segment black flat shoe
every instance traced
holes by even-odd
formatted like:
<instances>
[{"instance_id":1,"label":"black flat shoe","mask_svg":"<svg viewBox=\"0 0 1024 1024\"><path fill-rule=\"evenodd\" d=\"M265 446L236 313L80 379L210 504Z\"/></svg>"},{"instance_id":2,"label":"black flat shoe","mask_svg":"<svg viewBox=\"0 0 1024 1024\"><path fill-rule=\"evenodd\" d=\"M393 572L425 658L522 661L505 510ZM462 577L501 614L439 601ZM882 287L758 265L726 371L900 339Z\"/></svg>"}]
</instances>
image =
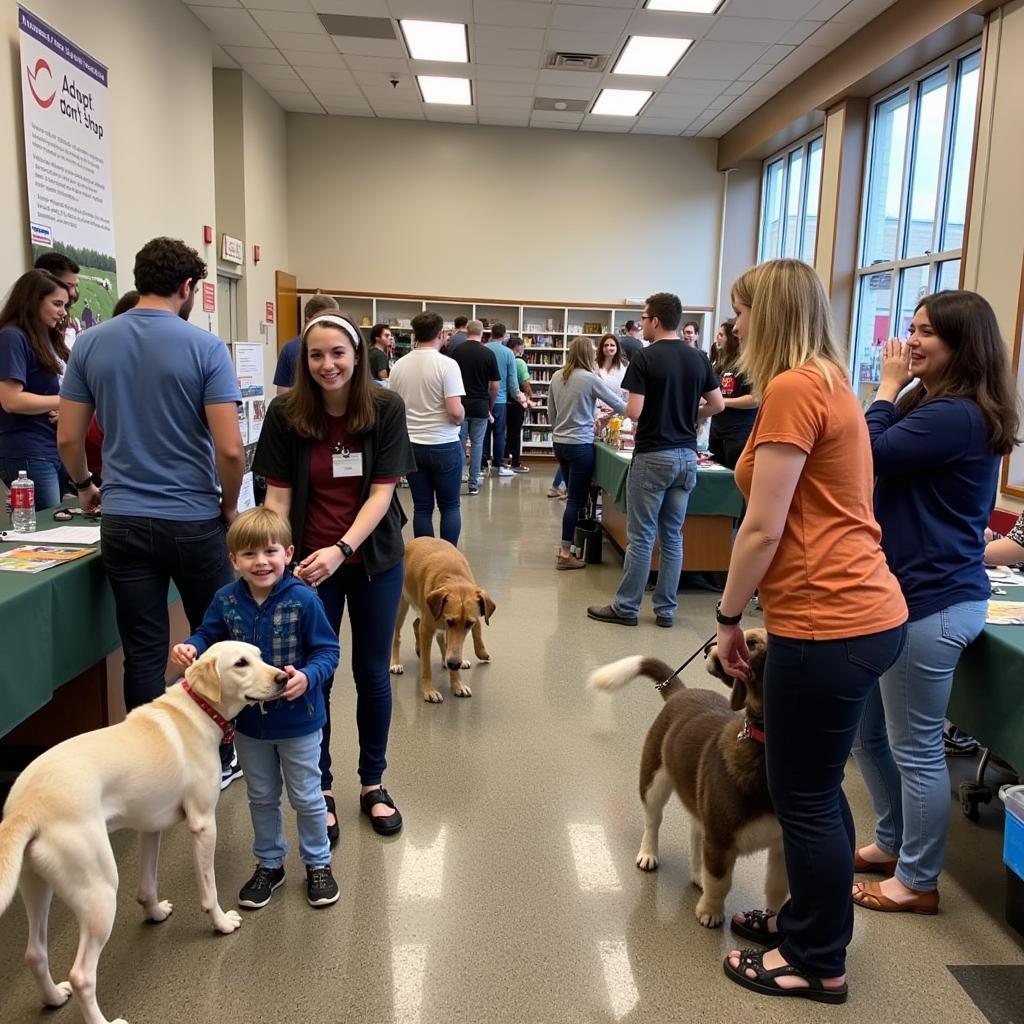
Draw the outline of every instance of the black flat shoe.
<instances>
[{"instance_id":1,"label":"black flat shoe","mask_svg":"<svg viewBox=\"0 0 1024 1024\"><path fill-rule=\"evenodd\" d=\"M398 833L402 827L402 817L389 793L382 786L360 796L360 805L362 813L368 816L374 830L381 835L392 835ZM393 809L393 813L386 816L376 816L372 814L372 807L382 803Z\"/></svg>"},{"instance_id":2,"label":"black flat shoe","mask_svg":"<svg viewBox=\"0 0 1024 1024\"><path fill-rule=\"evenodd\" d=\"M742 913L743 921L738 923L735 919L730 919L730 928L733 933L749 941L753 941L770 948L780 945L786 936L780 931L772 932L768 930L768 920L776 916L773 912L758 910L750 910Z\"/></svg>"},{"instance_id":3,"label":"black flat shoe","mask_svg":"<svg viewBox=\"0 0 1024 1024\"><path fill-rule=\"evenodd\" d=\"M340 826L337 820L335 800L333 796L325 795L324 800L328 813L335 815L335 825L327 825L327 836L329 843L329 847L333 850L340 838Z\"/></svg>"}]
</instances>

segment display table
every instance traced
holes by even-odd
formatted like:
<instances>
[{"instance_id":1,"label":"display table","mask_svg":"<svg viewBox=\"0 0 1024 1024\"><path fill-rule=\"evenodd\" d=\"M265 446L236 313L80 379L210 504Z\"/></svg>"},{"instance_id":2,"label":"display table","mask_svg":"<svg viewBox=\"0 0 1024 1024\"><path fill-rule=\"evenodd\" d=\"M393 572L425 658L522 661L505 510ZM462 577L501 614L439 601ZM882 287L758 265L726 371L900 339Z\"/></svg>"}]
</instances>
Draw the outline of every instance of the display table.
<instances>
[{"instance_id":1,"label":"display table","mask_svg":"<svg viewBox=\"0 0 1024 1024\"><path fill-rule=\"evenodd\" d=\"M7 748L48 746L74 734L110 724L124 716L122 664L113 597L97 552L71 562L33 574L0 572L0 707L0 744ZM187 631L177 593L172 586L168 600L172 607L172 628ZM37 526L40 531L61 525L49 511L38 514ZM8 551L22 544L0 543L0 551Z\"/></svg>"},{"instance_id":2,"label":"display table","mask_svg":"<svg viewBox=\"0 0 1024 1024\"><path fill-rule=\"evenodd\" d=\"M742 513L743 501L730 470L718 467L698 467L697 484L689 499L687 513L683 528L684 556L683 571L727 571L731 552L734 521ZM632 453L620 451L598 441L595 445L594 484L602 489L602 524L606 533L621 551L626 547L626 511L627 479ZM656 541L650 569L656 570L660 563L660 546Z\"/></svg>"},{"instance_id":3,"label":"display table","mask_svg":"<svg viewBox=\"0 0 1024 1024\"><path fill-rule=\"evenodd\" d=\"M1013 767L1017 773L1024 774L1024 625L986 625L979 637L964 651L956 671L947 716L956 725ZM996 596L1001 601L1024 601L1021 588L1007 588L1007 594Z\"/></svg>"}]
</instances>

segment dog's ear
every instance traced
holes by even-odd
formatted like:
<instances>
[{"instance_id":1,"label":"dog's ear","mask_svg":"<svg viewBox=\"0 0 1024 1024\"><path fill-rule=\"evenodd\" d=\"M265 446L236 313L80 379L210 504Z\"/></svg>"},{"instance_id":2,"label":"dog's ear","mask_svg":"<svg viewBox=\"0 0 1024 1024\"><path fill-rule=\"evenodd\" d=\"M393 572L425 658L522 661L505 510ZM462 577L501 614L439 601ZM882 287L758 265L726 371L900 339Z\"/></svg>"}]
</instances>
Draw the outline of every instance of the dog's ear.
<instances>
[{"instance_id":1,"label":"dog's ear","mask_svg":"<svg viewBox=\"0 0 1024 1024\"><path fill-rule=\"evenodd\" d=\"M433 591L427 595L427 606L434 619L440 618L447 600L448 595L446 589L440 588Z\"/></svg>"},{"instance_id":2,"label":"dog's ear","mask_svg":"<svg viewBox=\"0 0 1024 1024\"><path fill-rule=\"evenodd\" d=\"M213 703L219 702L221 698L221 685L216 656L200 656L185 672L185 677L193 691Z\"/></svg>"},{"instance_id":3,"label":"dog's ear","mask_svg":"<svg viewBox=\"0 0 1024 1024\"><path fill-rule=\"evenodd\" d=\"M735 711L743 710L745 708L747 699L747 685L745 681L739 678L731 679L732 685L732 689L730 699L730 707Z\"/></svg>"},{"instance_id":4,"label":"dog's ear","mask_svg":"<svg viewBox=\"0 0 1024 1024\"><path fill-rule=\"evenodd\" d=\"M490 617L496 609L496 605L490 597L488 593L481 588L477 588L477 596L481 615L483 616L486 624L490 623Z\"/></svg>"}]
</instances>

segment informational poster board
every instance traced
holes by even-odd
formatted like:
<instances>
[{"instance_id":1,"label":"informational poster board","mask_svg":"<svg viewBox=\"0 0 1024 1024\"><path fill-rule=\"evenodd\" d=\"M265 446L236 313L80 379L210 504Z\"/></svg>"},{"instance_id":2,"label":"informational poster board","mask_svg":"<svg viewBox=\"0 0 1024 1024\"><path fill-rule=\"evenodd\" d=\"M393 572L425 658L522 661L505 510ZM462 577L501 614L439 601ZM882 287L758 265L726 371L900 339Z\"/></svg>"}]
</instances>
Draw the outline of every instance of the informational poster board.
<instances>
[{"instance_id":1,"label":"informational poster board","mask_svg":"<svg viewBox=\"0 0 1024 1024\"><path fill-rule=\"evenodd\" d=\"M80 298L70 311L76 332L110 318L118 296L111 187L111 147L107 68L29 10L19 6L19 17L23 121L31 239L34 259L49 250L63 253L80 264Z\"/></svg>"},{"instance_id":2,"label":"informational poster board","mask_svg":"<svg viewBox=\"0 0 1024 1024\"><path fill-rule=\"evenodd\" d=\"M254 477L251 468L265 415L267 402L264 381L264 349L261 343L237 342L231 346L235 368L242 399L238 412L240 432L246 453L246 468L239 501L239 512L255 506Z\"/></svg>"}]
</instances>

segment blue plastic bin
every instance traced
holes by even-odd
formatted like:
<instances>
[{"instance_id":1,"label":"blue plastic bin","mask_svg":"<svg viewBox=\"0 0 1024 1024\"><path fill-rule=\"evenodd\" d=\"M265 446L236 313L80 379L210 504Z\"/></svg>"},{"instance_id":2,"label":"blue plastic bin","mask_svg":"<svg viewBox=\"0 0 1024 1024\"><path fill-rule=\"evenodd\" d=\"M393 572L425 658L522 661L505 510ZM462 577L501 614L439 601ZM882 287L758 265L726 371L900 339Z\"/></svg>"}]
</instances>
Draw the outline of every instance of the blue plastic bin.
<instances>
[{"instance_id":1,"label":"blue plastic bin","mask_svg":"<svg viewBox=\"0 0 1024 1024\"><path fill-rule=\"evenodd\" d=\"M1006 793L1005 798L1006 809L1004 833L1004 862L1006 866L1006 897L1005 910L1007 922L1024 936L1024 785L1013 789Z\"/></svg>"}]
</instances>

